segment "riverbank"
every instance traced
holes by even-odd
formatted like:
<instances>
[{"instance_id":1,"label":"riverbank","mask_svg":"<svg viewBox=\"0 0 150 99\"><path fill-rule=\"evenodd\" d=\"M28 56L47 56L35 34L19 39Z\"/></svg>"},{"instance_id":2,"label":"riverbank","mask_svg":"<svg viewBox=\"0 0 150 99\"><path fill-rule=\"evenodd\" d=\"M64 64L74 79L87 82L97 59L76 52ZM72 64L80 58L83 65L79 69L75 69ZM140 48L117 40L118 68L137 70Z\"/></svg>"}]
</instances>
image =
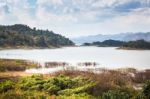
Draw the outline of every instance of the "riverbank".
<instances>
[{"instance_id":1,"label":"riverbank","mask_svg":"<svg viewBox=\"0 0 150 99\"><path fill-rule=\"evenodd\" d=\"M116 69L96 68L97 63L93 62L90 62L78 63L79 67L84 67L81 69L79 69L75 67L70 67L68 63L62 62L50 62L46 63L46 65L45 69L50 70L54 68L60 67L60 64L63 68L63 70L56 71L51 73L43 74L45 73L34 73L24 72L29 69L28 68L32 69L33 68L37 68L37 64L29 61L19 60L15 60L1 59L0 62L0 67L8 67L3 70L5 71L0 71L0 99L8 99L12 98L23 99L36 98L43 99L111 99L111 97L118 97L126 99L137 99L137 97L143 97L141 99L148 96L145 96L142 90L145 90L143 86L144 85L146 85L146 81L150 80L150 70L146 69L148 70L139 71L133 68L122 68ZM25 70L23 69L18 69L18 67L25 67ZM148 99L149 98L145 98L143 99Z\"/></svg>"},{"instance_id":2,"label":"riverbank","mask_svg":"<svg viewBox=\"0 0 150 99\"><path fill-rule=\"evenodd\" d=\"M125 47L119 47L116 49L123 50L137 50L141 51L144 50L142 51L149 50L150 50L150 49L146 48L137 48Z\"/></svg>"},{"instance_id":3,"label":"riverbank","mask_svg":"<svg viewBox=\"0 0 150 99\"><path fill-rule=\"evenodd\" d=\"M62 71L56 72L52 74L43 75L35 74L34 75L21 72L12 72L0 73L0 98L3 99L8 99L12 98L23 99L33 98L38 99L36 98L43 99L54 99L111 99L111 97L119 97L125 99L137 99L137 97L140 97L140 99L150 99L144 97L148 97L140 90L145 90L143 86L144 85L146 85L145 81L139 82L136 81L135 77L129 75L124 72L120 71L106 70L101 73L97 74L93 73L89 71L83 71L65 70L67 71ZM119 98L115 98L113 99L117 99Z\"/></svg>"},{"instance_id":4,"label":"riverbank","mask_svg":"<svg viewBox=\"0 0 150 99\"><path fill-rule=\"evenodd\" d=\"M41 66L38 64L38 63L30 61L18 59L0 59L0 72L15 71L25 71L27 69L33 68L37 68Z\"/></svg>"},{"instance_id":5,"label":"riverbank","mask_svg":"<svg viewBox=\"0 0 150 99\"><path fill-rule=\"evenodd\" d=\"M20 46L14 47L15 46L11 47L0 47L0 50L6 50L10 49L8 50L15 49L23 49L27 50L34 49L51 49L62 48L60 47L52 47L54 46L48 47L34 47L24 46Z\"/></svg>"},{"instance_id":6,"label":"riverbank","mask_svg":"<svg viewBox=\"0 0 150 99\"><path fill-rule=\"evenodd\" d=\"M0 47L0 50L7 50L20 49L28 50L37 49L37 50L40 49L56 49L68 47L80 47L75 45L74 45L72 46L61 46L53 47L55 46L43 47L35 47L25 46L21 46L13 47L15 46L11 47Z\"/></svg>"}]
</instances>

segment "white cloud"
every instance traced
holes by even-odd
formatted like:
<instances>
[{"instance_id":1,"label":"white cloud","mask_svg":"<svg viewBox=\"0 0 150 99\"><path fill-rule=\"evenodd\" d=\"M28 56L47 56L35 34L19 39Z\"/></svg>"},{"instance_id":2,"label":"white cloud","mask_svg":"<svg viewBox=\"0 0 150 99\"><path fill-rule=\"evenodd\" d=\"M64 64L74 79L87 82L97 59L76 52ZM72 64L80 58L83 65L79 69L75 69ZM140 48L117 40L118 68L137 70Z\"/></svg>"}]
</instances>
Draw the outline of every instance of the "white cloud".
<instances>
[{"instance_id":1,"label":"white cloud","mask_svg":"<svg viewBox=\"0 0 150 99\"><path fill-rule=\"evenodd\" d=\"M35 26L39 28L42 28L47 29L45 28L51 29L59 33L62 33L62 35L71 36L77 36L90 34L95 33L93 34L104 33L112 33L142 31L150 31L150 27L149 29L150 23L150 0L37 0L37 1L34 6L30 5L29 4L28 0L7 0L7 4L5 0L0 0L0 24L12 24L19 23L26 24L33 27ZM120 12L115 10L114 8L119 5L122 5L132 1L136 1L141 2L142 6L139 8L133 9L132 11L126 12ZM6 13L4 9L6 5L8 6L10 13Z\"/></svg>"},{"instance_id":2,"label":"white cloud","mask_svg":"<svg viewBox=\"0 0 150 99\"><path fill-rule=\"evenodd\" d=\"M40 5L51 4L55 5L59 5L63 4L62 0L37 0L37 4Z\"/></svg>"}]
</instances>

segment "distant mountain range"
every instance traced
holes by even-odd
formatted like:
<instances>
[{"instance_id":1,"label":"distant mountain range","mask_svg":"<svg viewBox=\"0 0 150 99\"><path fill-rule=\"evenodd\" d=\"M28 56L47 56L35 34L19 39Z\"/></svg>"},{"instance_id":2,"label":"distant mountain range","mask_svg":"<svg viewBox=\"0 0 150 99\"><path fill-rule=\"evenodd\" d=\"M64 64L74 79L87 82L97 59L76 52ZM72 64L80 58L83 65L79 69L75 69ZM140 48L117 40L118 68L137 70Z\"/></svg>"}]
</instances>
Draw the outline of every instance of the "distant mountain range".
<instances>
[{"instance_id":1,"label":"distant mountain range","mask_svg":"<svg viewBox=\"0 0 150 99\"><path fill-rule=\"evenodd\" d=\"M102 42L103 41L111 39L112 40L127 41L133 41L142 39L146 41L150 41L150 32L145 32L147 33L141 32L137 33L123 33L117 34L107 35L97 34L99 35L84 36L85 37L72 38L71 40L77 44L90 43L98 41Z\"/></svg>"}]
</instances>

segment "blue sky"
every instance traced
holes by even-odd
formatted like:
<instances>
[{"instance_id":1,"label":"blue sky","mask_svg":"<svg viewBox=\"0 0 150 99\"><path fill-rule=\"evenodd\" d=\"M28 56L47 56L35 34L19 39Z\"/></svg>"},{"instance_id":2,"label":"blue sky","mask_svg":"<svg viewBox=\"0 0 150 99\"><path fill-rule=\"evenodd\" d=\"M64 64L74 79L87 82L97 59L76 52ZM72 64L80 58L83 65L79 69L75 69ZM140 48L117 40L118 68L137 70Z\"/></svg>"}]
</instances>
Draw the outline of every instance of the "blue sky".
<instances>
[{"instance_id":1,"label":"blue sky","mask_svg":"<svg viewBox=\"0 0 150 99\"><path fill-rule=\"evenodd\" d=\"M146 32L150 31L150 0L0 0L0 24L6 25L17 24L26 24L32 27L36 27L40 29L47 29L52 30L55 32L68 37L74 37L90 35L101 34L110 34L130 32Z\"/></svg>"}]
</instances>

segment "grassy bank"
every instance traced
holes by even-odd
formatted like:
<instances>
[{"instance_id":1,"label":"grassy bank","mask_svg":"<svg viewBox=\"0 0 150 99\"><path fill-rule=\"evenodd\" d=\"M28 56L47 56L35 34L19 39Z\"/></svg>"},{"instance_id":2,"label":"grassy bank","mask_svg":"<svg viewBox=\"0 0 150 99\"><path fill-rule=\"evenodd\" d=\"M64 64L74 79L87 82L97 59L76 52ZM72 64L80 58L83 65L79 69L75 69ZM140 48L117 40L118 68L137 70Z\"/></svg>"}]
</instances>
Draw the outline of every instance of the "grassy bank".
<instances>
[{"instance_id":1,"label":"grassy bank","mask_svg":"<svg viewBox=\"0 0 150 99\"><path fill-rule=\"evenodd\" d=\"M0 59L0 72L13 71L23 71L30 68L38 68L38 64L36 63L31 62L23 60L17 60L13 59L15 60L11 59Z\"/></svg>"},{"instance_id":2,"label":"grassy bank","mask_svg":"<svg viewBox=\"0 0 150 99\"><path fill-rule=\"evenodd\" d=\"M68 69L50 74L42 74L44 75L38 74L34 75L25 73L24 70L29 68L33 68L37 67L38 69L38 64L31 62L23 60L11 60L1 59L0 62L0 99L150 99L150 70L141 71L137 71L137 70L132 68L122 69L112 70L102 69L100 73L95 73L89 70L90 71L81 71L72 69ZM65 66L65 63L60 63L52 62L50 63L46 63L51 66L52 65L56 65L64 64Z\"/></svg>"},{"instance_id":3,"label":"grassy bank","mask_svg":"<svg viewBox=\"0 0 150 99\"><path fill-rule=\"evenodd\" d=\"M14 79L10 79L4 80L0 82L0 99L51 99L150 99L150 82L145 80L143 86L141 90L137 90L132 86L137 82L130 76L129 76L117 71L109 71L98 74L90 73L92 72L74 71L62 71L49 75L35 75L23 77L19 77Z\"/></svg>"}]
</instances>

